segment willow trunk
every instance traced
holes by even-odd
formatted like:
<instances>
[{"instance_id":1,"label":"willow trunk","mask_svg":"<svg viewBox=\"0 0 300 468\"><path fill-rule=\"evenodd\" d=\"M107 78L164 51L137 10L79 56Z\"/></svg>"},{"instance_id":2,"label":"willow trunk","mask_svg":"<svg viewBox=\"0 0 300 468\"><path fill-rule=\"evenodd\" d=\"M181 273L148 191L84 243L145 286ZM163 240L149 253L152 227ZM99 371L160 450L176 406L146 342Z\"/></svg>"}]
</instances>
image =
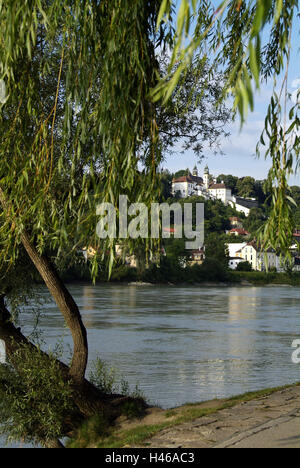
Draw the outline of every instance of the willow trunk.
<instances>
[{"instance_id":1,"label":"willow trunk","mask_svg":"<svg viewBox=\"0 0 300 468\"><path fill-rule=\"evenodd\" d=\"M23 233L21 236L22 243L28 255L40 274L63 316L67 325L71 332L74 346L72 362L70 368L70 376L76 384L81 384L84 379L87 365L88 355L88 348L87 333L81 317L80 312L76 303L64 284L59 277L55 269L46 257L39 254L30 239L28 233Z\"/></svg>"}]
</instances>

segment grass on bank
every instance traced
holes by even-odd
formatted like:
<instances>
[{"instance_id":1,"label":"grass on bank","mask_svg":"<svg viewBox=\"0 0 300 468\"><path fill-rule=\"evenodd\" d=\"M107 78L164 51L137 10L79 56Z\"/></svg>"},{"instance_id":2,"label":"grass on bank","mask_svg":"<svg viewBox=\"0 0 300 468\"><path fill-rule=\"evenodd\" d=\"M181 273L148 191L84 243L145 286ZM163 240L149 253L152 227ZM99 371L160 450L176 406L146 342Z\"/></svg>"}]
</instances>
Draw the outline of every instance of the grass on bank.
<instances>
[{"instance_id":1,"label":"grass on bank","mask_svg":"<svg viewBox=\"0 0 300 468\"><path fill-rule=\"evenodd\" d=\"M109 282L116 283L122 283L126 284L134 282L145 282L155 284L177 284L198 285L210 283L225 283L229 285L242 285L246 282L255 285L269 285L274 284L281 285L300 286L300 272L283 273L251 271L247 272L241 271L226 270L216 261L208 261L203 265L196 265L192 267L184 268L179 267L171 262L159 268L153 265L140 276L136 269L125 266L116 267L113 271ZM90 275L87 265L84 270L76 271L70 271L63 274L64 282L85 281L90 282ZM108 276L102 273L97 280L97 284L108 283Z\"/></svg>"},{"instance_id":2,"label":"grass on bank","mask_svg":"<svg viewBox=\"0 0 300 468\"><path fill-rule=\"evenodd\" d=\"M240 283L246 281L252 284L257 285L275 284L279 285L283 285L300 286L300 272L294 272L290 274L286 273L266 272L253 271L249 272L243 272L233 271L229 273L228 281L232 283Z\"/></svg>"},{"instance_id":3,"label":"grass on bank","mask_svg":"<svg viewBox=\"0 0 300 468\"><path fill-rule=\"evenodd\" d=\"M291 388L298 387L300 383L252 392L221 400L215 400L199 403L193 403L169 410L158 412L153 424L143 424L144 418L140 419L136 419L127 425L122 421L112 427L105 426L101 418L93 418L89 421L79 430L77 435L69 444L69 448L85 448L89 447L98 448L123 448L140 446L147 447L147 440L156 435L163 430L167 428L171 428L194 420L203 417L212 415L222 410L231 408L243 402L248 402L260 398L269 396L276 392ZM156 410L150 408L149 411Z\"/></svg>"}]
</instances>

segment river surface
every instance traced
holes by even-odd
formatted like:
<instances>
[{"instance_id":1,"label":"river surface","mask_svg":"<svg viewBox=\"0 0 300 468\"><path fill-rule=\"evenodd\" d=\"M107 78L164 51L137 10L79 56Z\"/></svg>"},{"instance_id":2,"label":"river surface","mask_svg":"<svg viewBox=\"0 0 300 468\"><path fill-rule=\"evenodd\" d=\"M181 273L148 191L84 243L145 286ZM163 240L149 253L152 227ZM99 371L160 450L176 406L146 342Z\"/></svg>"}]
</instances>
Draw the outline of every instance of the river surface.
<instances>
[{"instance_id":1,"label":"river surface","mask_svg":"<svg viewBox=\"0 0 300 468\"><path fill-rule=\"evenodd\" d=\"M293 383L300 380L300 365L292 364L292 341L300 338L300 288L284 286L268 287L195 287L116 285L76 285L68 286L80 308L88 333L90 352L90 364L97 356L116 368L129 382L133 388L137 383L149 402L168 408L186 403L225 397L265 388ZM61 316L54 304L49 304L39 322L47 346L53 347L58 340L62 340L65 345L72 344ZM27 309L21 316L22 330L30 334L35 323L31 310ZM46 290L40 290L41 297L47 295Z\"/></svg>"}]
</instances>

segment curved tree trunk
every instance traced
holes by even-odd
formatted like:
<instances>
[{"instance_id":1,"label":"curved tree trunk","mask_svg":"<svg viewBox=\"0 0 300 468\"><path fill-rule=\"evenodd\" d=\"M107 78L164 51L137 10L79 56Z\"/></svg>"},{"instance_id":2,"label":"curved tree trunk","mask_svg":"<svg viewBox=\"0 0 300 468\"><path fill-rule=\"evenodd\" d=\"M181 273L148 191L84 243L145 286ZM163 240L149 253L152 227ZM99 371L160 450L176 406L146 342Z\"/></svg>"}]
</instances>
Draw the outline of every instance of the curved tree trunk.
<instances>
[{"instance_id":1,"label":"curved tree trunk","mask_svg":"<svg viewBox=\"0 0 300 468\"><path fill-rule=\"evenodd\" d=\"M39 254L30 240L28 233L21 234L21 240L24 247L31 260L40 274L63 316L72 334L74 346L72 363L70 369L70 376L75 383L79 384L83 382L86 370L88 358L88 345L86 329L83 324L79 310L76 303L64 284L47 258Z\"/></svg>"},{"instance_id":2,"label":"curved tree trunk","mask_svg":"<svg viewBox=\"0 0 300 468\"><path fill-rule=\"evenodd\" d=\"M84 380L88 358L88 348L87 333L82 321L81 315L77 306L73 298L59 277L56 271L47 258L39 254L32 242L28 233L24 231L21 236L21 241L29 257L39 272L63 316L67 325L72 333L74 347L73 350L73 357L69 373L75 384L80 385ZM4 192L0 186L0 201L4 210L7 212L9 207ZM15 224L14 219L10 219L13 227Z\"/></svg>"},{"instance_id":3,"label":"curved tree trunk","mask_svg":"<svg viewBox=\"0 0 300 468\"><path fill-rule=\"evenodd\" d=\"M74 346L72 362L70 368L70 376L77 385L83 382L85 375L88 358L88 348L87 333L82 321L81 315L76 303L53 267L46 257L40 255L32 243L27 233L21 234L21 240L24 247L31 260L39 272L63 316L72 334Z\"/></svg>"}]
</instances>

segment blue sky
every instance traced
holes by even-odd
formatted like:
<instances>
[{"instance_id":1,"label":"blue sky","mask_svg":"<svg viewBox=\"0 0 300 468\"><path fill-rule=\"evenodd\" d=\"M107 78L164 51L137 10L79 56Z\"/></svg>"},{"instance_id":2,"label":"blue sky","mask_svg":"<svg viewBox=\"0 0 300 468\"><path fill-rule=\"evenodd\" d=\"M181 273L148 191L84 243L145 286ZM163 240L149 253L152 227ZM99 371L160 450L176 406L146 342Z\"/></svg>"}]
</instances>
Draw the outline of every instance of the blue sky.
<instances>
[{"instance_id":1,"label":"blue sky","mask_svg":"<svg viewBox=\"0 0 300 468\"><path fill-rule=\"evenodd\" d=\"M255 107L254 112L249 114L247 121L241 131L239 120L227 127L232 136L222 142L222 150L226 155L215 155L209 151L205 154L205 158L202 163L198 165L200 174L207 163L211 173L217 175L222 173L227 174L232 174L241 177L249 175L259 180L266 178L271 162L263 158L257 159L255 155L256 146L264 126L264 121L272 89L272 81L268 85L264 85L257 93L255 100ZM295 85L300 76L299 32L300 28L300 21L298 18L295 22L294 36L292 44L292 54L289 75L289 88L290 92L296 91ZM189 167L191 170L197 162L197 158L192 151L181 154L168 156L164 165L172 172ZM300 185L300 173L290 178L290 185Z\"/></svg>"}]
</instances>

